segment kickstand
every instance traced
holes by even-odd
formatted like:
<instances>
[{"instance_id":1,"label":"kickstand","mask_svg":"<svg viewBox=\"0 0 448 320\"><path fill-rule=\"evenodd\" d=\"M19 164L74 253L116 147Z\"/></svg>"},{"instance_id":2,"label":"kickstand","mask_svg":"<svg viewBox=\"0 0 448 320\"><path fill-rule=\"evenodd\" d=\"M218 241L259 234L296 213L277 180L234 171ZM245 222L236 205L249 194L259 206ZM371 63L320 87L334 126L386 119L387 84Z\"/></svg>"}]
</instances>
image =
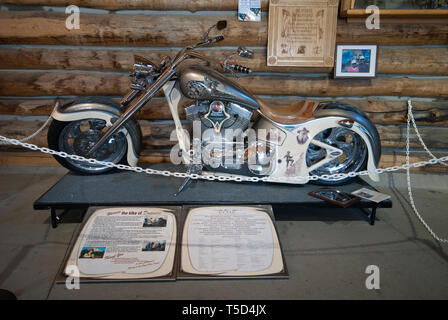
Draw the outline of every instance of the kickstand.
<instances>
[{"instance_id":1,"label":"kickstand","mask_svg":"<svg viewBox=\"0 0 448 320\"><path fill-rule=\"evenodd\" d=\"M185 188L189 183L191 180L191 178L190 177L186 177L176 193L174 193L174 197L178 196ZM189 168L187 172L189 174L196 173L200 173L202 170L201 166L193 165L195 164L190 164Z\"/></svg>"}]
</instances>

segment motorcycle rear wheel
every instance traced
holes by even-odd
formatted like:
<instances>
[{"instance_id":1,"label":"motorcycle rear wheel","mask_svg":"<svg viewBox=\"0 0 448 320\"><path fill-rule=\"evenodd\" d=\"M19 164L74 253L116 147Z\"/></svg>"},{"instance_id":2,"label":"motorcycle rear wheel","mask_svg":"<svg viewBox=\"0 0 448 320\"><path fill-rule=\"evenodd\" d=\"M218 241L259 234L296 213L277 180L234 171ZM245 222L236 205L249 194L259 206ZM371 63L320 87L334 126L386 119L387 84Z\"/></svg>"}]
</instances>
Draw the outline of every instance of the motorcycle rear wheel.
<instances>
[{"instance_id":1,"label":"motorcycle rear wheel","mask_svg":"<svg viewBox=\"0 0 448 320\"><path fill-rule=\"evenodd\" d=\"M361 171L366 169L367 163L368 153L366 144L362 138L355 132L346 128L338 127L324 130L318 133L313 139L320 141L342 150L343 154L337 158L313 170L309 175L328 175ZM325 158L326 154L326 150L310 142L307 152L307 166L309 167ZM355 178L349 177L341 179L319 179L312 182L322 185L340 185L348 183Z\"/></svg>"}]
</instances>

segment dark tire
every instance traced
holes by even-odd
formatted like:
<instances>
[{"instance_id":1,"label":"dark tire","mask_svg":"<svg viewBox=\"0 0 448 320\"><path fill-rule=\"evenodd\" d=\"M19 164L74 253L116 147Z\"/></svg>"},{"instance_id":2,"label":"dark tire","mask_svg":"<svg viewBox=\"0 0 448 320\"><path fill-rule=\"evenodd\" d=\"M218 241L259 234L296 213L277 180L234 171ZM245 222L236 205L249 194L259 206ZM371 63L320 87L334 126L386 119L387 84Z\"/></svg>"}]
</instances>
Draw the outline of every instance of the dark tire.
<instances>
[{"instance_id":1,"label":"dark tire","mask_svg":"<svg viewBox=\"0 0 448 320\"><path fill-rule=\"evenodd\" d=\"M74 121L59 121L53 119L49 128L47 138L49 148L58 151L63 151L71 154L75 154L85 156L82 152L77 152L78 148L73 148L67 147L67 144L63 142L64 138L70 128L77 125L77 122L84 122L93 123L97 125L105 120L95 119L86 119ZM89 164L85 162L76 161L71 159L64 158L54 155L55 159L63 166L71 171L82 174L86 174L90 175L95 174L102 174L114 170L114 168ZM117 133L117 139L113 139L117 145L114 148L113 157L109 159L103 159L100 156L99 160L110 161L117 164L122 164L129 165L127 161L127 142L123 133ZM124 127L130 135L134 137L140 144L135 148L138 156L140 152L141 132L140 125L133 119L129 119L124 126ZM107 100L89 99L80 99L69 104L71 105L79 103L93 102L111 105L117 108L117 104ZM88 132L94 132L94 130L89 129Z\"/></svg>"},{"instance_id":2,"label":"dark tire","mask_svg":"<svg viewBox=\"0 0 448 320\"><path fill-rule=\"evenodd\" d=\"M341 148L344 152L342 155L329 163L317 168L309 173L312 175L318 175L338 173L358 172L366 169L367 165L368 154L367 147L363 139L357 134L349 129L341 128L331 128L321 132L313 138L337 147L341 147L337 144L345 145L345 148ZM347 178L337 180L325 179L321 179L310 181L315 184L330 186L347 184L356 178L352 177L345 177ZM307 163L309 166L313 164L310 159L312 154L323 154L322 148L317 147L317 151L313 149L313 144L311 143L307 151ZM338 130L340 134L335 134L336 138L332 142L330 138L333 134L333 130ZM317 157L317 163L323 155ZM351 138L347 140L346 135ZM326 133L330 130L330 134ZM352 148L349 147L353 144Z\"/></svg>"}]
</instances>

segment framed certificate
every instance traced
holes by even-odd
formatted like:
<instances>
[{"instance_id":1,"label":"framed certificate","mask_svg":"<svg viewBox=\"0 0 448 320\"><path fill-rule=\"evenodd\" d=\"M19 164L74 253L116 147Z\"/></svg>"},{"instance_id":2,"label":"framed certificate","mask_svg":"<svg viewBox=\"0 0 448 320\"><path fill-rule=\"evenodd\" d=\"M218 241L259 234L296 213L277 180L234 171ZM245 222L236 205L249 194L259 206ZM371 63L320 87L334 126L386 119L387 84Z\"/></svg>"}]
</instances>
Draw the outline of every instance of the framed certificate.
<instances>
[{"instance_id":1,"label":"framed certificate","mask_svg":"<svg viewBox=\"0 0 448 320\"><path fill-rule=\"evenodd\" d=\"M267 66L298 66L321 67L333 67L334 63L334 51L336 35L338 0L271 0L269 12L268 43Z\"/></svg>"}]
</instances>

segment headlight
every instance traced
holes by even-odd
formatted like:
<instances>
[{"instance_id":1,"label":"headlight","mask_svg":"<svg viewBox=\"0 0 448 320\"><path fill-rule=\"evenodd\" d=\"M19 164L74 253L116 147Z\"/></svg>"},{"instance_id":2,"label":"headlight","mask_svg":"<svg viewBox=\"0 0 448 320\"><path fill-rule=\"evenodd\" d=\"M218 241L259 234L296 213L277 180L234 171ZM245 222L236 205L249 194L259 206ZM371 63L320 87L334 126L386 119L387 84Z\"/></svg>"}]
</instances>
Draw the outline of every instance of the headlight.
<instances>
[{"instance_id":1,"label":"headlight","mask_svg":"<svg viewBox=\"0 0 448 320\"><path fill-rule=\"evenodd\" d=\"M155 66L153 65L144 65L139 63L135 63L133 67L134 67L134 76L136 76L138 78L144 78L148 77L156 75L155 74Z\"/></svg>"}]
</instances>

